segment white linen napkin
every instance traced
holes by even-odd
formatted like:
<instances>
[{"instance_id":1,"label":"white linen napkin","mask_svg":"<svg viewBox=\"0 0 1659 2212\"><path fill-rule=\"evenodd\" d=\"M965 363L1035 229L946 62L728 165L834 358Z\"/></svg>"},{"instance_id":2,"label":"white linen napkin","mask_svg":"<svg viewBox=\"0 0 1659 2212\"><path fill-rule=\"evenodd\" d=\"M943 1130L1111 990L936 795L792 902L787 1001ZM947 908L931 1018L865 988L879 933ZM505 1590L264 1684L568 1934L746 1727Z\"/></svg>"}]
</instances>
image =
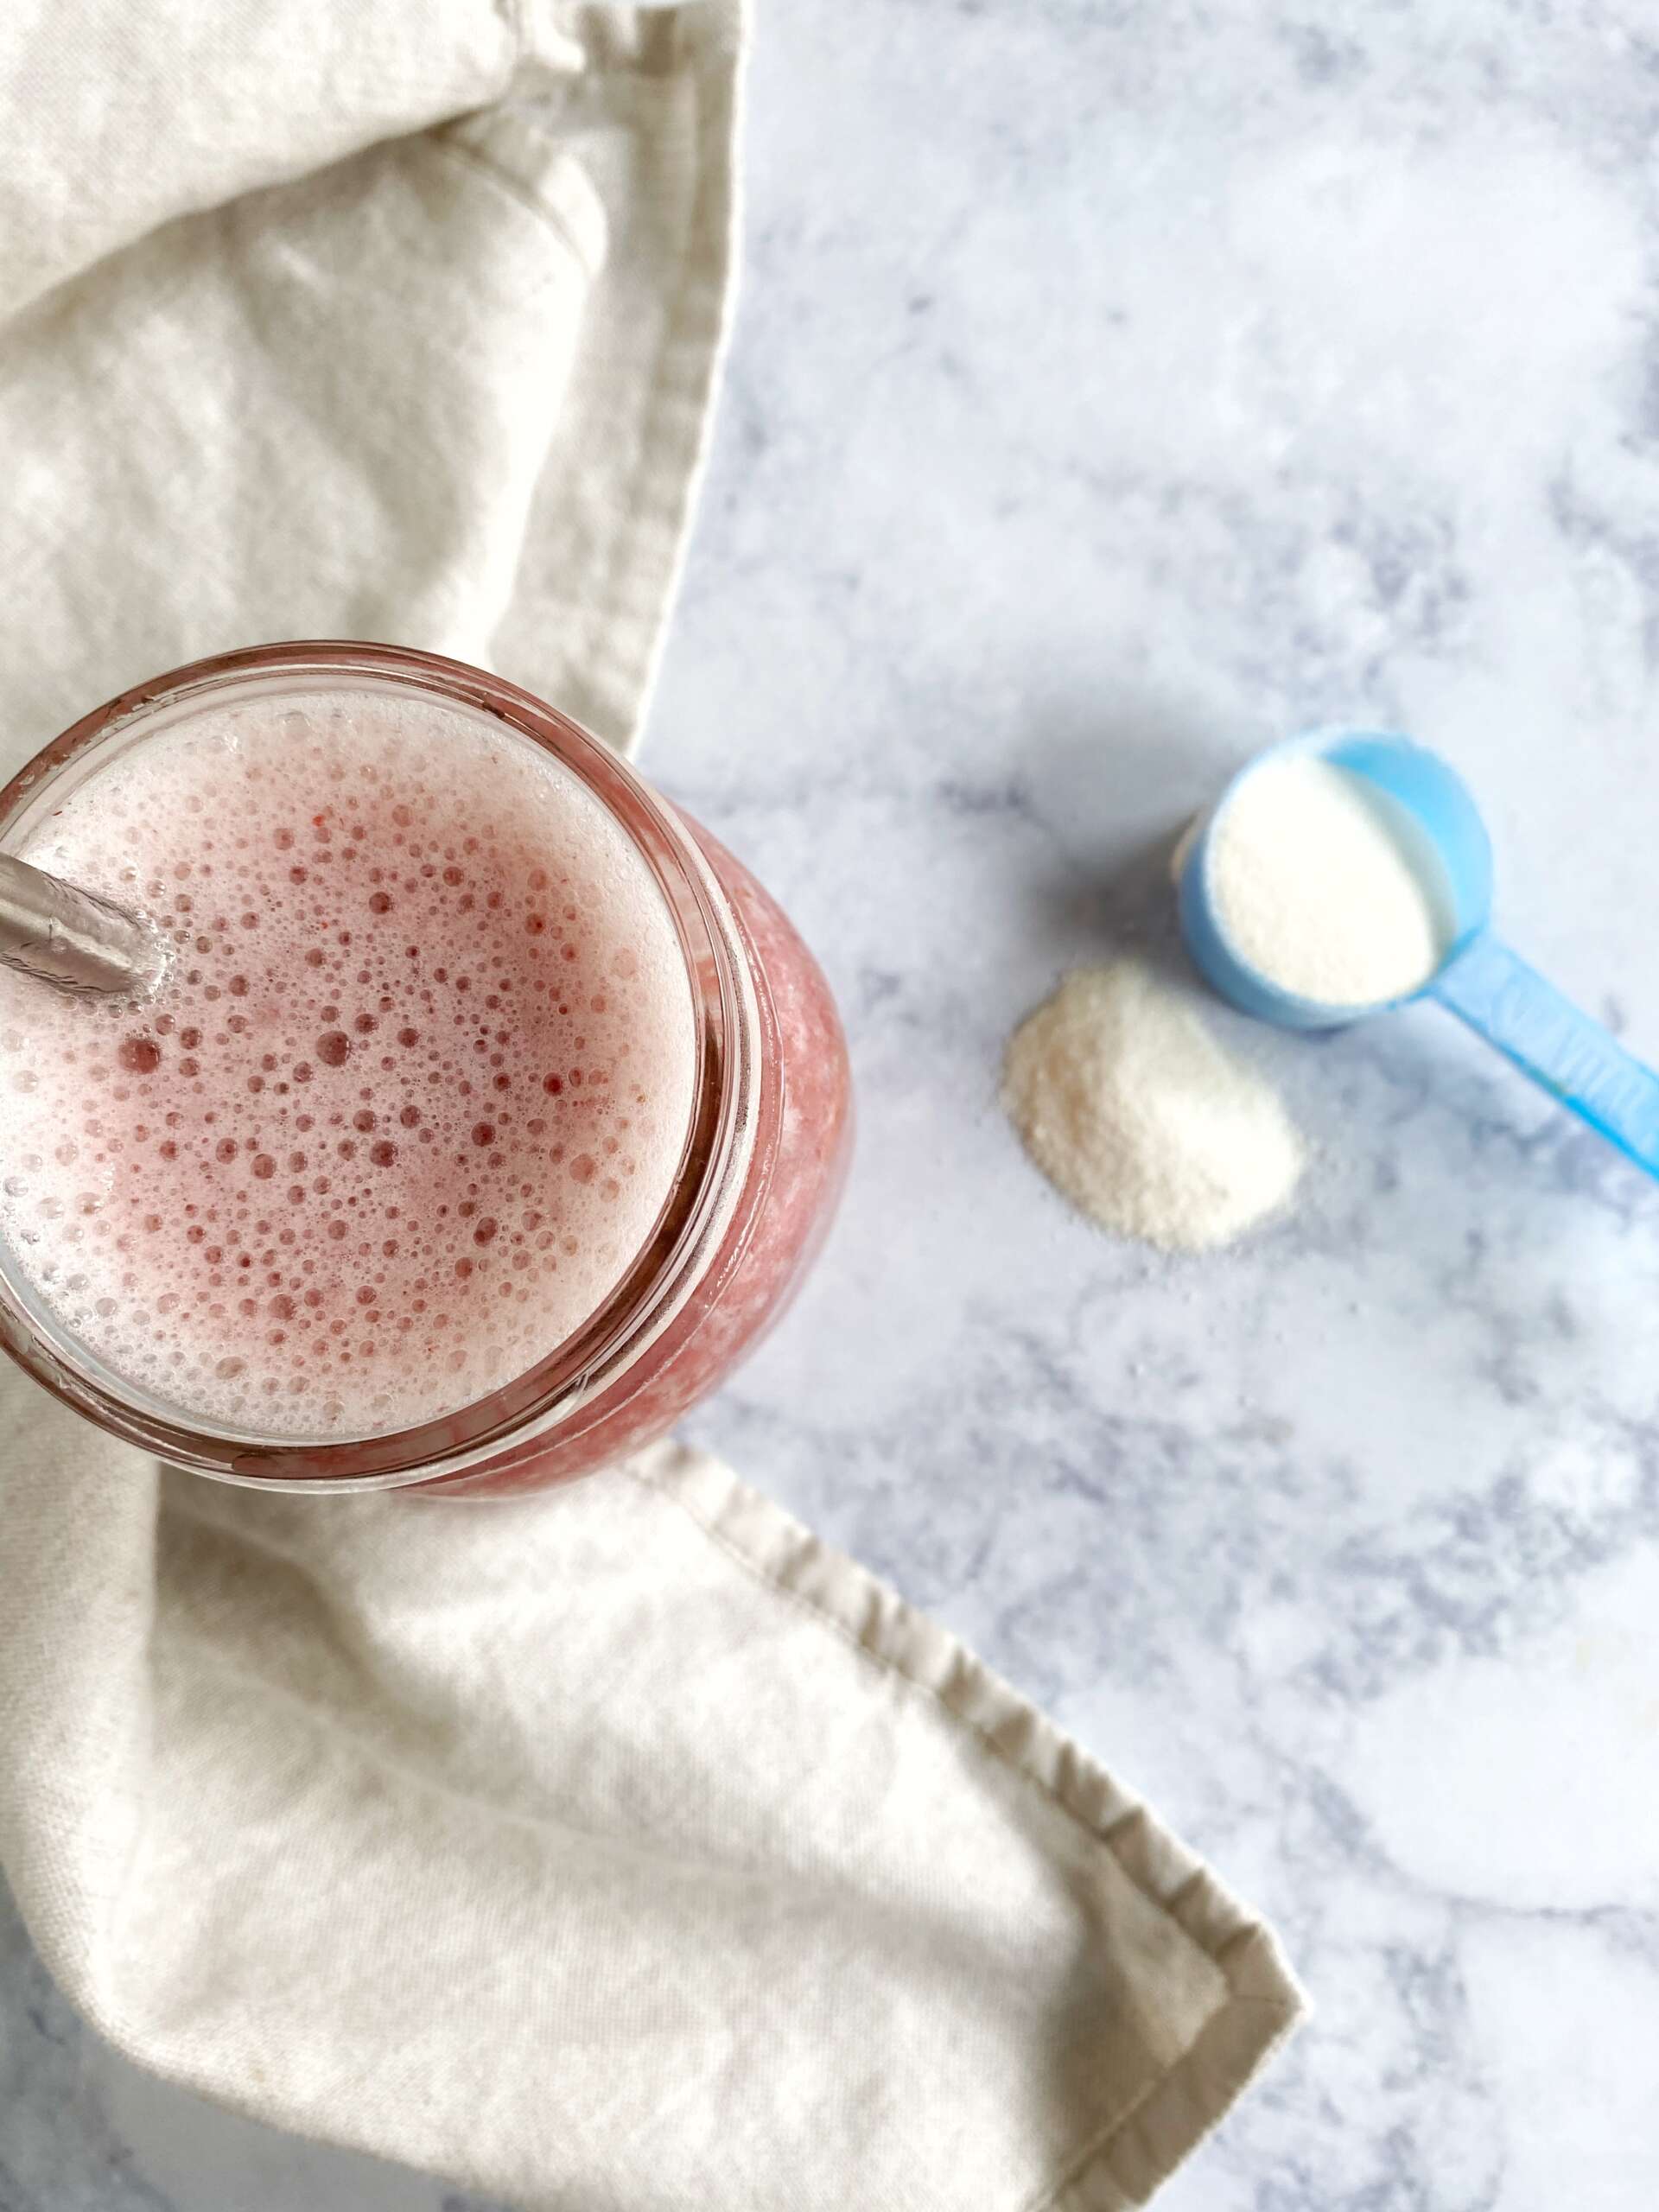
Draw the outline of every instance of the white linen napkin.
<instances>
[{"instance_id":1,"label":"white linen napkin","mask_svg":"<svg viewBox=\"0 0 1659 2212\"><path fill-rule=\"evenodd\" d=\"M1300 1997L1268 1932L1128 1795L938 1630L709 1459L669 1446L568 1491L505 1506L272 1497L162 1472L7 1372L0 1386L0 1860L47 1965L98 2029L139 2063L261 2119L560 2212L1097 2212L1143 2200L1214 2121L1296 2018ZM0 18L0 573L7 579L0 770L116 689L198 653L282 635L365 635L489 658L621 743L638 727L701 459L728 296L741 14L734 4L610 12L463 0L65 0Z\"/></svg>"}]
</instances>

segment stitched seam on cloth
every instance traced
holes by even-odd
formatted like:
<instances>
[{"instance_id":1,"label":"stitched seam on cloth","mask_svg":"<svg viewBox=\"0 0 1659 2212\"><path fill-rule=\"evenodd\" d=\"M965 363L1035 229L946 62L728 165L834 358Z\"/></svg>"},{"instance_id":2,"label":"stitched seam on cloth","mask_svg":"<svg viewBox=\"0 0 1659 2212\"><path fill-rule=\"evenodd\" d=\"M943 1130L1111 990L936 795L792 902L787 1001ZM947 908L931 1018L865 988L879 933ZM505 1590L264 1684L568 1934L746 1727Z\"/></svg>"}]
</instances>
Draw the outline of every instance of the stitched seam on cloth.
<instances>
[{"instance_id":1,"label":"stitched seam on cloth","mask_svg":"<svg viewBox=\"0 0 1659 2212\"><path fill-rule=\"evenodd\" d=\"M1045 2183L1019 2208L1019 2212L1052 2212L1065 2193L1071 2189L1092 2162L1102 2156L1116 2136L1122 2133L1175 2072L1186 2064L1196 2047L1196 2037L1129 2104L1078 2146L1054 2179ZM1130 2193L1122 2190L1114 2177L1113 2186L1125 2197Z\"/></svg>"},{"instance_id":2,"label":"stitched seam on cloth","mask_svg":"<svg viewBox=\"0 0 1659 2212\"><path fill-rule=\"evenodd\" d=\"M1297 2017L1295 2008L1284 2002L1234 1993L1199 2032L1121 2113L1081 2145L1052 2184L1046 2184L1019 2209L1019 2212L1056 2212L1096 2160L1104 2163L1112 2188L1122 2202L1142 2203L1147 2199L1113 2171L1113 2149L1139 2117L1186 2069L1213 2022L1236 2008L1264 2008L1281 2019L1281 2031L1243 2066L1230 2069L1223 2080L1219 2109L1211 2113L1192 2143L1179 2149L1168 2171L1184 2164L1192 2148L1211 2131L1248 2082L1278 2048Z\"/></svg>"},{"instance_id":3,"label":"stitched seam on cloth","mask_svg":"<svg viewBox=\"0 0 1659 2212\"><path fill-rule=\"evenodd\" d=\"M435 150L495 186L505 197L525 212L540 219L577 262L585 272L588 267L587 255L557 209L531 192L508 173L502 171L474 149L449 137L430 134L430 142Z\"/></svg>"},{"instance_id":4,"label":"stitched seam on cloth","mask_svg":"<svg viewBox=\"0 0 1659 2212\"><path fill-rule=\"evenodd\" d=\"M714 416L734 311L736 259L734 235L741 200L741 149L736 125L742 102L749 0L735 0L738 32L736 58L727 73L712 56L690 77L696 180L692 201L692 228L651 375L637 457L617 509L621 518L599 562L584 629L584 657L592 665L623 676L629 701L618 746L626 755L636 750L684 568L689 521L696 511L712 441ZM699 416L690 464L671 470L672 495L658 496L664 446L671 440L674 407L689 404ZM721 237L718 272L713 283L692 274L705 221L702 202L711 188L722 189L722 203L714 212ZM715 342L702 354L691 388L677 358L694 342L699 313L715 321ZM637 550L648 529L663 530L671 540L666 563ZM615 632L631 632L643 624L648 632L643 653L631 642L620 656ZM633 605L642 569L652 580L652 612ZM730 152L723 170L718 155Z\"/></svg>"},{"instance_id":5,"label":"stitched seam on cloth","mask_svg":"<svg viewBox=\"0 0 1659 2212\"><path fill-rule=\"evenodd\" d=\"M1077 2212L1096 2212L1071 2194L1084 2183L1091 2164L1099 2161L1114 2190L1122 2200L1131 2204L1146 2202L1147 2193L1122 2176L1120 2157L1127 2132L1147 2108L1166 2099L1188 2067L1199 2044L1212 2038L1217 2025L1237 2010L1266 2010L1278 2019L1277 2029L1264 2044L1211 2077L1219 2096L1205 2101L1212 2106L1198 2126L1177 2131L1173 2156L1166 2156L1163 2145L1154 2154L1162 2171L1152 2186L1156 2190L1213 2131L1240 2095L1285 2043L1299 2016L1295 2007L1282 2001L1240 1993L1234 1995L1173 2064L1133 2105L1117 2126L1103 2131L1067 2171L1052 2193L1024 2212L1065 2212L1069 2202Z\"/></svg>"}]
</instances>

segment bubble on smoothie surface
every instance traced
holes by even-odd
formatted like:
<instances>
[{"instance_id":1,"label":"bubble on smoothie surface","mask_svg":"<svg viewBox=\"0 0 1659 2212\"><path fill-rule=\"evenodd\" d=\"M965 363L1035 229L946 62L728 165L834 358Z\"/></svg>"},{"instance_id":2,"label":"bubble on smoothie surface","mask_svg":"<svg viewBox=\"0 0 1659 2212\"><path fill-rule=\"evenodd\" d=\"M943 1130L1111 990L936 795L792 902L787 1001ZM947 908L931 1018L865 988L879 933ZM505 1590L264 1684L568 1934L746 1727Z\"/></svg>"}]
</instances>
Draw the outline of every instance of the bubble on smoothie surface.
<instances>
[{"instance_id":1,"label":"bubble on smoothie surface","mask_svg":"<svg viewBox=\"0 0 1659 2212\"><path fill-rule=\"evenodd\" d=\"M458 708L344 690L207 710L98 769L14 849L72 881L147 912L168 936L174 957L160 995L141 1009L60 997L0 971L0 1234L41 1300L115 1374L200 1420L293 1436L366 1435L435 1418L499 1387L549 1354L601 1304L648 1235L670 1191L692 1108L695 1021L677 930L647 867L610 816L569 772L503 727Z\"/></svg>"}]
</instances>

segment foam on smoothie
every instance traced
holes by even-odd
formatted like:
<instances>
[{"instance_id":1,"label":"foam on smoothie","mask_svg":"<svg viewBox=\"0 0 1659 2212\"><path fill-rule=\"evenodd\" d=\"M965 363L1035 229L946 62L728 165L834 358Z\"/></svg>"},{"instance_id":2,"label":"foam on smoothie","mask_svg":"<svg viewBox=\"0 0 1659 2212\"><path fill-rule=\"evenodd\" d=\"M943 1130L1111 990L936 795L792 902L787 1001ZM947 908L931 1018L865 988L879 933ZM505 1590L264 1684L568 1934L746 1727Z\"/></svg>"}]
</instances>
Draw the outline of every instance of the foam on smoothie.
<instances>
[{"instance_id":1,"label":"foam on smoothie","mask_svg":"<svg viewBox=\"0 0 1659 2212\"><path fill-rule=\"evenodd\" d=\"M208 710L111 759L11 849L69 880L146 912L168 931L175 957L160 994L142 1009L73 1000L0 970L0 1228L15 1271L80 1343L122 1378L211 1423L297 1436L365 1436L435 1418L501 1386L551 1351L601 1304L646 1237L670 1191L692 1112L694 1013L676 926L648 868L620 826L570 772L494 721L422 700L345 690Z\"/></svg>"}]
</instances>

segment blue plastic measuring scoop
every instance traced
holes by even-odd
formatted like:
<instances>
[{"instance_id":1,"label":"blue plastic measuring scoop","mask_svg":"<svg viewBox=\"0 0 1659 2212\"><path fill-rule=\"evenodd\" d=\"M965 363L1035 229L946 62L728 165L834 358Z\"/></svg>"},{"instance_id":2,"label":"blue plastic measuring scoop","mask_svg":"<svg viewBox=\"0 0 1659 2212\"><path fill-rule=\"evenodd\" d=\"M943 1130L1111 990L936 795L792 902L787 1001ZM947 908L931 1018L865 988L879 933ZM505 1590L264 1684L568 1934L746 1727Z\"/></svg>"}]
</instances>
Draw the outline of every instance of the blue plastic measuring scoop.
<instances>
[{"instance_id":1,"label":"blue plastic measuring scoop","mask_svg":"<svg viewBox=\"0 0 1659 2212\"><path fill-rule=\"evenodd\" d=\"M1340 730L1316 732L1269 748L1240 771L1201 824L1180 866L1178 896L1181 925L1190 953L1202 976L1221 995L1247 1014L1296 1030L1328 1030L1423 997L1436 999L1549 1093L1576 1113L1649 1173L1659 1177L1659 1075L1624 1050L1605 1027L1577 1007L1501 941L1490 928L1493 872L1491 841L1476 804L1459 777L1440 756L1397 734ZM1213 833L1242 785L1265 764L1290 753L1313 754L1374 785L1408 816L1426 839L1430 868L1437 860L1444 881L1433 887L1450 905L1450 939L1440 964L1427 983L1407 997L1358 1006L1326 1004L1287 992L1242 957L1230 944L1212 890Z\"/></svg>"}]
</instances>

